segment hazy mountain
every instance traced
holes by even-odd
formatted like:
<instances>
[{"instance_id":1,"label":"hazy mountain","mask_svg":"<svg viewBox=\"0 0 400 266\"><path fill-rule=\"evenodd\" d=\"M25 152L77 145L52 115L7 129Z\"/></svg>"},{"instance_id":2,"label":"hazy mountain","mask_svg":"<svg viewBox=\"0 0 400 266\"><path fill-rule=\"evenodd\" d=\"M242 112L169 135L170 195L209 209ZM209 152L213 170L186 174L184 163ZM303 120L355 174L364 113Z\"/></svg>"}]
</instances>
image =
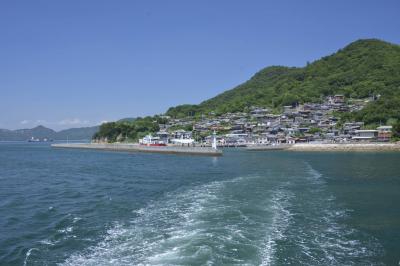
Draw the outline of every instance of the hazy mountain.
<instances>
[{"instance_id":1,"label":"hazy mountain","mask_svg":"<svg viewBox=\"0 0 400 266\"><path fill-rule=\"evenodd\" d=\"M91 127L73 128L70 129L62 130L56 133L56 140L65 140L67 139L74 140L91 139L94 134L98 131L99 127L100 126L95 126Z\"/></svg>"},{"instance_id":2,"label":"hazy mountain","mask_svg":"<svg viewBox=\"0 0 400 266\"><path fill-rule=\"evenodd\" d=\"M40 125L31 129L22 129L14 130L0 129L0 141L22 141L27 140L32 138L44 139L44 138L56 140L65 140L67 139L72 140L76 140L91 139L93 135L98 131L98 126L78 128L74 128L63 130L57 132L53 130Z\"/></svg>"}]
</instances>

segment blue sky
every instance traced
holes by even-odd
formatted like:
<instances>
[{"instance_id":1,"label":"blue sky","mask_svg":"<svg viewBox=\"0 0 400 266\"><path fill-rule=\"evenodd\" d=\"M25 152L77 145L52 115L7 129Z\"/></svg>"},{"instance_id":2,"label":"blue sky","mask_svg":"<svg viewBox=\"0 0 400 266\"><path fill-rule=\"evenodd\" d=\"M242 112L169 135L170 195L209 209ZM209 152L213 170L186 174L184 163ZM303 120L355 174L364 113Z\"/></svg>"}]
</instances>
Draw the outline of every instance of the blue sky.
<instances>
[{"instance_id":1,"label":"blue sky","mask_svg":"<svg viewBox=\"0 0 400 266\"><path fill-rule=\"evenodd\" d=\"M332 53L353 41L362 38L377 38L400 44L400 1L337 0L333 1L316 0L302 1L183 1L103 1L99 0L29 1L0 1L0 128L28 128L40 124L56 129L94 125L104 121L110 121L122 118L149 115L165 112L168 107L185 103L198 103L245 81L261 68L272 65L302 66L325 55Z\"/></svg>"}]
</instances>

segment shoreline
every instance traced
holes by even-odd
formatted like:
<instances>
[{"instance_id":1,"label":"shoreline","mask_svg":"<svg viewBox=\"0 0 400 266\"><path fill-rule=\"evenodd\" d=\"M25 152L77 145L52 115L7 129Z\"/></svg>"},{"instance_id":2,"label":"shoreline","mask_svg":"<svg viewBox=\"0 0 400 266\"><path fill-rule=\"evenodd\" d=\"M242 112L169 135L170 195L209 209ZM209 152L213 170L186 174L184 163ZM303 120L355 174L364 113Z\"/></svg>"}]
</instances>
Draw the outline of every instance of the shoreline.
<instances>
[{"instance_id":1,"label":"shoreline","mask_svg":"<svg viewBox=\"0 0 400 266\"><path fill-rule=\"evenodd\" d=\"M250 151L264 151L283 150L287 151L324 152L332 152L336 151L345 152L385 152L392 151L400 152L400 144L390 143L335 143L337 144L329 143L320 143L316 144L308 143L298 143L296 144L285 144L270 146L259 146L247 147L246 149Z\"/></svg>"},{"instance_id":2,"label":"shoreline","mask_svg":"<svg viewBox=\"0 0 400 266\"><path fill-rule=\"evenodd\" d=\"M316 144L310 143L298 143L296 144L264 145L259 145L249 146L244 149L251 151L289 151L312 152L333 152L337 151L342 152L400 152L400 144L390 143L320 143ZM51 147L56 148L90 149L114 151L143 152L153 153L176 154L198 155L213 156L221 156L223 152L220 150L216 150L209 147L201 147L197 146L193 147L181 146L146 146L138 144L108 143L56 143L51 145Z\"/></svg>"},{"instance_id":3,"label":"shoreline","mask_svg":"<svg viewBox=\"0 0 400 266\"><path fill-rule=\"evenodd\" d=\"M210 147L198 147L176 146L146 146L137 144L107 143L102 144L96 143L60 143L58 144L52 144L51 147L56 148L88 149L103 150L111 151L134 152L160 153L165 154L171 154L192 155L215 156L222 156L222 150L216 150Z\"/></svg>"},{"instance_id":4,"label":"shoreline","mask_svg":"<svg viewBox=\"0 0 400 266\"><path fill-rule=\"evenodd\" d=\"M320 144L301 143L297 144L294 144L287 149L291 151L328 151L326 152L335 151L361 152L379 152L396 151L400 151L400 145L393 143L351 143L353 144L348 143L326 144Z\"/></svg>"}]
</instances>

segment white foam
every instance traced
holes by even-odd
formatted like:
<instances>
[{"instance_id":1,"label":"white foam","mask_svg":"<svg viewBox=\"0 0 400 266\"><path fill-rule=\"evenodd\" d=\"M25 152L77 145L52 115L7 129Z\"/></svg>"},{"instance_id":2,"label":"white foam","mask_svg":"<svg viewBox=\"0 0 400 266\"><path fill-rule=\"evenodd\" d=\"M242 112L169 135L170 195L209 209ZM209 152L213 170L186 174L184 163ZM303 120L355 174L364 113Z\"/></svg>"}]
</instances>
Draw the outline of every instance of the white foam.
<instances>
[{"instance_id":1,"label":"white foam","mask_svg":"<svg viewBox=\"0 0 400 266\"><path fill-rule=\"evenodd\" d=\"M345 263L350 265L359 263L366 264L371 264L369 258L376 255L382 249L378 241L374 238L346 225L343 220L347 218L349 212L352 211L343 206L339 206L334 197L327 188L327 185L322 175L308 164L306 164L305 177L299 180L305 188L301 202L296 202L294 208L298 211L302 211L302 217L305 227L293 226L291 232L288 232L291 241L300 251L304 255L302 259L303 263L320 264L341 264ZM366 241L359 241L360 235L367 239ZM297 260L292 262L298 263Z\"/></svg>"},{"instance_id":2,"label":"white foam","mask_svg":"<svg viewBox=\"0 0 400 266\"><path fill-rule=\"evenodd\" d=\"M54 245L59 241L52 241L48 239L44 239L44 240L39 241L40 244L53 246Z\"/></svg>"},{"instance_id":3,"label":"white foam","mask_svg":"<svg viewBox=\"0 0 400 266\"><path fill-rule=\"evenodd\" d=\"M250 240L242 230L246 230L246 224L252 220L241 212L235 210L237 201L229 201L229 187L240 188L242 181L246 181L254 177L241 177L226 181L214 182L181 192L167 194L162 200L151 203L144 208L135 211L135 218L128 224L117 223L109 229L103 241L88 250L73 255L65 261L64 265L144 265L187 264L192 261L202 261L206 264L217 261L230 261L245 264L244 261L226 254L226 247L244 244L256 249L258 245ZM243 224L230 223L223 218L229 215Z\"/></svg>"},{"instance_id":4,"label":"white foam","mask_svg":"<svg viewBox=\"0 0 400 266\"><path fill-rule=\"evenodd\" d=\"M39 249L36 248L30 248L27 252L25 257L23 265L26 266L29 258L32 252L32 251L37 250Z\"/></svg>"},{"instance_id":5,"label":"white foam","mask_svg":"<svg viewBox=\"0 0 400 266\"><path fill-rule=\"evenodd\" d=\"M256 176L235 178L227 181L213 182L183 191L177 191L167 194L159 200L150 203L144 208L133 211L133 218L128 224L117 223L111 226L101 242L82 252L74 254L65 261L64 265L165 265L212 264L268 265L281 263L281 255L289 250L294 256L285 259L285 263L323 265L340 264L358 261L369 263L368 258L377 247L377 240L368 238L371 243L361 242L355 235L358 231L345 225L340 221L346 218L349 210L337 204L335 197L329 191L324 177L309 165L301 166L292 178L282 174L282 180L276 177L274 182L267 178ZM301 189L296 190L299 185Z\"/></svg>"},{"instance_id":6,"label":"white foam","mask_svg":"<svg viewBox=\"0 0 400 266\"><path fill-rule=\"evenodd\" d=\"M79 217L74 217L72 222L75 223L76 223L81 220L83 219Z\"/></svg>"},{"instance_id":7,"label":"white foam","mask_svg":"<svg viewBox=\"0 0 400 266\"><path fill-rule=\"evenodd\" d=\"M268 205L268 209L272 212L271 217L272 215L271 223L267 226L265 240L264 245L261 250L261 265L270 265L274 262L274 258L276 250L277 241L282 240L285 236L285 229L289 226L291 215L290 211L288 209L290 206L290 198L293 196L290 192L284 189L277 189L274 193L269 206Z\"/></svg>"},{"instance_id":8,"label":"white foam","mask_svg":"<svg viewBox=\"0 0 400 266\"><path fill-rule=\"evenodd\" d=\"M71 226L67 227L66 228L57 230L57 232L62 233L71 233L73 231L73 227Z\"/></svg>"}]
</instances>

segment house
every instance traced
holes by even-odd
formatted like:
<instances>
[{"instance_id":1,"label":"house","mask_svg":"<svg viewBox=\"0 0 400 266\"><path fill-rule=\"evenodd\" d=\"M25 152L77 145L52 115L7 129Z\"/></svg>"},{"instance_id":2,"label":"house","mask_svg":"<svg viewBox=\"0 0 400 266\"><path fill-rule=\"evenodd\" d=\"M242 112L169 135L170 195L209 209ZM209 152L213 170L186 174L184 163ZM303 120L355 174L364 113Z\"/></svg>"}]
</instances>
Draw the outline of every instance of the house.
<instances>
[{"instance_id":1,"label":"house","mask_svg":"<svg viewBox=\"0 0 400 266\"><path fill-rule=\"evenodd\" d=\"M177 130L172 133L173 137L173 138L178 139L191 139L192 137L192 132L190 131L181 130Z\"/></svg>"},{"instance_id":2,"label":"house","mask_svg":"<svg viewBox=\"0 0 400 266\"><path fill-rule=\"evenodd\" d=\"M355 134L355 132L356 130L360 130L363 125L364 127L364 123L362 122L346 122L348 123L344 123L343 130L344 133L347 134Z\"/></svg>"},{"instance_id":3,"label":"house","mask_svg":"<svg viewBox=\"0 0 400 266\"><path fill-rule=\"evenodd\" d=\"M334 95L333 100L334 103L337 104L341 104L345 102L345 97L344 95L336 94L338 95Z\"/></svg>"},{"instance_id":4,"label":"house","mask_svg":"<svg viewBox=\"0 0 400 266\"><path fill-rule=\"evenodd\" d=\"M379 142L380 141L389 141L392 136L392 126L381 126L377 128L378 134L377 138Z\"/></svg>"},{"instance_id":5,"label":"house","mask_svg":"<svg viewBox=\"0 0 400 266\"><path fill-rule=\"evenodd\" d=\"M378 134L378 130L355 130L355 136L352 137L353 140L370 140L368 141L375 140L377 138Z\"/></svg>"},{"instance_id":6,"label":"house","mask_svg":"<svg viewBox=\"0 0 400 266\"><path fill-rule=\"evenodd\" d=\"M295 144L296 142L296 138L292 137L287 137L286 139L286 143L289 144Z\"/></svg>"},{"instance_id":7,"label":"house","mask_svg":"<svg viewBox=\"0 0 400 266\"><path fill-rule=\"evenodd\" d=\"M263 116L267 114L269 110L265 108L253 107L252 108L252 109L250 113L252 115L259 116Z\"/></svg>"},{"instance_id":8,"label":"house","mask_svg":"<svg viewBox=\"0 0 400 266\"><path fill-rule=\"evenodd\" d=\"M158 131L160 132L156 132L156 134L155 134L158 139L164 143L169 143L169 133L166 131Z\"/></svg>"},{"instance_id":9,"label":"house","mask_svg":"<svg viewBox=\"0 0 400 266\"><path fill-rule=\"evenodd\" d=\"M298 133L298 129L292 128L283 128L283 131L287 134L285 135L291 136L296 134L297 131Z\"/></svg>"},{"instance_id":10,"label":"house","mask_svg":"<svg viewBox=\"0 0 400 266\"><path fill-rule=\"evenodd\" d=\"M325 135L327 139L329 139L333 140L339 135L339 131L335 129L330 129L332 130L327 131Z\"/></svg>"},{"instance_id":11,"label":"house","mask_svg":"<svg viewBox=\"0 0 400 266\"><path fill-rule=\"evenodd\" d=\"M303 133L308 132L310 128L306 127L299 127L298 130L298 132Z\"/></svg>"},{"instance_id":12,"label":"house","mask_svg":"<svg viewBox=\"0 0 400 266\"><path fill-rule=\"evenodd\" d=\"M344 103L345 98L344 95L338 94L336 95L334 95L334 103Z\"/></svg>"},{"instance_id":13,"label":"house","mask_svg":"<svg viewBox=\"0 0 400 266\"><path fill-rule=\"evenodd\" d=\"M283 113L285 114L289 114L293 111L293 107L291 105L289 106L283 106Z\"/></svg>"}]
</instances>

